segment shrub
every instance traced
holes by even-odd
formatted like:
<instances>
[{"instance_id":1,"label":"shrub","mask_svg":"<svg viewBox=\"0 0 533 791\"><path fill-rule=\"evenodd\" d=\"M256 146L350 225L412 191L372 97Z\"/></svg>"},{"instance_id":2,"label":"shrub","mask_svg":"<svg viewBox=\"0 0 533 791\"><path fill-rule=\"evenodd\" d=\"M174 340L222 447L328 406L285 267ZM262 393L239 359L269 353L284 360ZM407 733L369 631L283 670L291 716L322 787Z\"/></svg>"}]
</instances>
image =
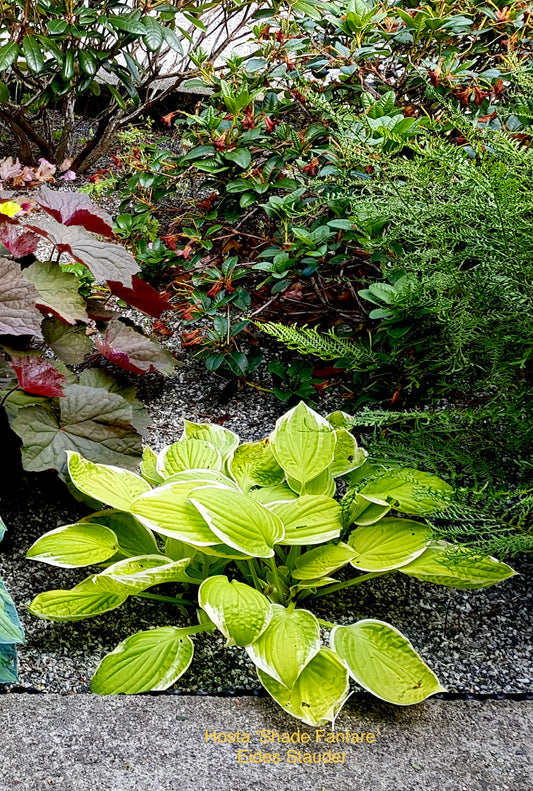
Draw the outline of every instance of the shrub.
<instances>
[{"instance_id":1,"label":"shrub","mask_svg":"<svg viewBox=\"0 0 533 791\"><path fill-rule=\"evenodd\" d=\"M94 464L71 452L67 463L72 482L84 495L112 507L44 535L27 552L30 558L68 568L99 564L104 568L72 589L43 592L34 599L29 610L39 617L63 621L92 617L120 606L131 595L162 599L181 605L192 600L192 589L198 585L198 625L182 628L167 626L134 634L103 659L92 681L92 690L100 694L130 693L169 688L188 669L194 655L193 634L220 630L230 644L244 647L255 666L262 685L289 714L313 726L334 720L349 693L349 677L381 698L399 705L413 704L442 689L436 678L405 637L389 624L371 618L343 626L319 619L301 604L378 576L397 572L440 584L469 589L491 585L514 574L510 568L492 558L459 557L452 565L446 563L447 544L435 542L426 523L410 518L446 507L452 489L438 477L407 468L396 470L368 469L366 455L346 428L350 417L338 411L325 419L302 402L279 419L272 434L262 441L240 444L237 435L214 424L197 424L185 421L184 437L157 455L147 447L139 475L116 467ZM185 595L174 597L144 592L152 586L171 582L181 582ZM362 573L339 582L331 575L350 566ZM335 499L336 478L348 483L344 497ZM321 644L320 627L331 630L328 648Z\"/></svg>"}]
</instances>

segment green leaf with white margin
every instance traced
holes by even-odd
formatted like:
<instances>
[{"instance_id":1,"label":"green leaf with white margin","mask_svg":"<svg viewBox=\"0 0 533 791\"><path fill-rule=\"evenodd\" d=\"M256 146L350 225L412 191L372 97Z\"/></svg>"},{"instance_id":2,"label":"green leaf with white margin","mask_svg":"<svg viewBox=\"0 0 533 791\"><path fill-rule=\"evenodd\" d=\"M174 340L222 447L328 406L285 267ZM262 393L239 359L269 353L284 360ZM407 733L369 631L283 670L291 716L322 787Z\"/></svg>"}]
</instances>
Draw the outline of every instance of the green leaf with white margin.
<instances>
[{"instance_id":1,"label":"green leaf with white margin","mask_svg":"<svg viewBox=\"0 0 533 791\"><path fill-rule=\"evenodd\" d=\"M305 494L312 495L323 495L329 497L335 496L336 486L333 476L328 468L315 478L305 483L303 483L290 476L287 476L287 482L291 489L301 495Z\"/></svg>"},{"instance_id":2,"label":"green leaf with white margin","mask_svg":"<svg viewBox=\"0 0 533 791\"><path fill-rule=\"evenodd\" d=\"M197 423L184 419L184 431L182 439L197 439L209 442L220 452L223 460L227 459L239 445L239 439L238 435L228 429L216 424L206 423Z\"/></svg>"},{"instance_id":3,"label":"green leaf with white margin","mask_svg":"<svg viewBox=\"0 0 533 791\"><path fill-rule=\"evenodd\" d=\"M376 480L370 482L361 490L361 494L374 496L383 499L388 499L396 501L398 509L405 513L414 515L431 513L443 509L449 505L450 497L453 491L451 486L436 476L410 468L404 468L390 471Z\"/></svg>"},{"instance_id":4,"label":"green leaf with white margin","mask_svg":"<svg viewBox=\"0 0 533 791\"><path fill-rule=\"evenodd\" d=\"M228 460L228 470L243 491L247 493L253 486L268 487L278 485L284 480L285 474L274 457L270 442L265 440L240 445L233 453Z\"/></svg>"},{"instance_id":5,"label":"green leaf with white margin","mask_svg":"<svg viewBox=\"0 0 533 791\"><path fill-rule=\"evenodd\" d=\"M183 675L190 665L193 657L194 645L186 630L170 626L166 626L140 632L131 636L119 644L115 650L104 657L91 681L91 692L102 695L119 694L133 694L150 691L166 690L171 686Z\"/></svg>"},{"instance_id":6,"label":"green leaf with white margin","mask_svg":"<svg viewBox=\"0 0 533 791\"><path fill-rule=\"evenodd\" d=\"M317 619L311 612L301 609L290 611L281 605L273 604L271 620L266 629L254 643L246 647L246 651L258 669L263 671L289 689L293 687L302 671L320 650L320 631Z\"/></svg>"},{"instance_id":7,"label":"green leaf with white margin","mask_svg":"<svg viewBox=\"0 0 533 791\"><path fill-rule=\"evenodd\" d=\"M257 502L267 505L277 502L294 500L298 498L298 494L291 489L285 482L273 486L265 487L263 488L253 489L247 494Z\"/></svg>"},{"instance_id":8,"label":"green leaf with white margin","mask_svg":"<svg viewBox=\"0 0 533 791\"><path fill-rule=\"evenodd\" d=\"M357 424L357 419L347 413L340 410L337 410L327 415L326 418L330 424L335 429L343 429L349 431Z\"/></svg>"},{"instance_id":9,"label":"green leaf with white margin","mask_svg":"<svg viewBox=\"0 0 533 791\"><path fill-rule=\"evenodd\" d=\"M130 471L121 468L92 462L82 457L79 453L67 451L67 459L68 471L72 482L78 490L97 501L121 510L127 510L133 501L140 495L151 490L150 485L140 476Z\"/></svg>"},{"instance_id":10,"label":"green leaf with white margin","mask_svg":"<svg viewBox=\"0 0 533 791\"><path fill-rule=\"evenodd\" d=\"M285 527L285 536L280 543L284 545L296 545L321 544L339 537L342 529L342 507L333 499L325 496L303 495L297 499L286 502L276 503L269 506L270 510L279 516Z\"/></svg>"},{"instance_id":11,"label":"green leaf with white margin","mask_svg":"<svg viewBox=\"0 0 533 791\"><path fill-rule=\"evenodd\" d=\"M350 432L343 428L335 429L336 442L333 461L328 469L334 478L345 475L359 467L366 461L367 455L366 451L358 447L355 438Z\"/></svg>"},{"instance_id":12,"label":"green leaf with white margin","mask_svg":"<svg viewBox=\"0 0 533 791\"><path fill-rule=\"evenodd\" d=\"M349 626L337 626L331 631L330 642L331 646L338 656L345 661L355 682L378 697L396 705L411 705L420 702L433 694L444 691L432 670L427 666L408 640L397 629L382 621L374 619L365 619Z\"/></svg>"},{"instance_id":13,"label":"green leaf with white margin","mask_svg":"<svg viewBox=\"0 0 533 791\"><path fill-rule=\"evenodd\" d=\"M185 481L166 484L142 495L133 502L129 511L147 527L157 533L166 536L199 546L220 544L220 538L214 534L203 517L188 499L190 492L202 486L202 481ZM217 491L224 491L223 486L211 483L208 487Z\"/></svg>"},{"instance_id":14,"label":"green leaf with white margin","mask_svg":"<svg viewBox=\"0 0 533 791\"><path fill-rule=\"evenodd\" d=\"M84 518L79 524L100 524L109 528L116 535L119 546L117 552L109 561L114 562L129 557L158 554L159 550L153 533L130 514L119 510L106 509L106 510L94 513Z\"/></svg>"},{"instance_id":15,"label":"green leaf with white margin","mask_svg":"<svg viewBox=\"0 0 533 791\"><path fill-rule=\"evenodd\" d=\"M146 446L143 451L143 455L140 467L140 471L143 478L152 486L157 486L163 483L164 479L157 471L157 455L150 447Z\"/></svg>"},{"instance_id":16,"label":"green leaf with white margin","mask_svg":"<svg viewBox=\"0 0 533 791\"><path fill-rule=\"evenodd\" d=\"M117 592L128 592L128 596L143 591L150 587L168 582L189 581L188 576L184 573L192 558L193 552L189 556L176 561L162 555L150 555L124 559L108 567L94 578L94 582L97 587L103 585L107 588L110 582L116 585Z\"/></svg>"},{"instance_id":17,"label":"green leaf with white margin","mask_svg":"<svg viewBox=\"0 0 533 791\"><path fill-rule=\"evenodd\" d=\"M408 564L424 552L431 539L431 532L427 525L411 520L396 518L385 518L374 524L358 527L349 535L348 544L356 553L350 564L358 570L370 572L379 572L392 570Z\"/></svg>"},{"instance_id":18,"label":"green leaf with white margin","mask_svg":"<svg viewBox=\"0 0 533 791\"><path fill-rule=\"evenodd\" d=\"M50 565L66 568L73 568L91 565L103 562L114 556L118 550L118 539L114 532L105 526L95 523L76 523L60 527L45 534L32 545L26 554L26 558L44 562Z\"/></svg>"},{"instance_id":19,"label":"green leaf with white margin","mask_svg":"<svg viewBox=\"0 0 533 791\"><path fill-rule=\"evenodd\" d=\"M44 592L36 596L28 607L29 612L38 617L54 621L77 621L96 616L117 608L128 598L128 593L102 589L94 584L95 577L89 577L70 590L52 590Z\"/></svg>"},{"instance_id":20,"label":"green leaf with white margin","mask_svg":"<svg viewBox=\"0 0 533 791\"><path fill-rule=\"evenodd\" d=\"M314 657L304 669L292 688L289 689L258 668L259 679L266 690L286 712L310 726L317 727L334 721L349 695L349 687L348 672L344 664L332 650L323 647Z\"/></svg>"},{"instance_id":21,"label":"green leaf with white margin","mask_svg":"<svg viewBox=\"0 0 533 791\"><path fill-rule=\"evenodd\" d=\"M260 592L246 584L235 580L230 582L226 576L220 575L207 578L200 586L198 594L198 601L200 605L212 621L228 640L228 645L246 646L257 640L267 627L272 617L272 606L268 599Z\"/></svg>"},{"instance_id":22,"label":"green leaf with white margin","mask_svg":"<svg viewBox=\"0 0 533 791\"><path fill-rule=\"evenodd\" d=\"M223 484L225 487L240 491L235 481L225 475L221 472L214 470L196 469L192 469L176 473L165 480L164 483L195 481L202 484L206 483Z\"/></svg>"},{"instance_id":23,"label":"green leaf with white margin","mask_svg":"<svg viewBox=\"0 0 533 791\"><path fill-rule=\"evenodd\" d=\"M454 546L444 542L434 542L419 557L399 570L403 573L420 580L459 589L472 590L492 586L513 576L517 573L508 565L490 556L479 558L468 556L454 558L446 563L447 550Z\"/></svg>"},{"instance_id":24,"label":"green leaf with white margin","mask_svg":"<svg viewBox=\"0 0 533 791\"><path fill-rule=\"evenodd\" d=\"M288 476L304 484L315 478L327 469L333 461L336 439L335 432L327 420L308 407L304 402L300 402L297 406L290 410L277 420L275 428L270 437L273 453L278 463Z\"/></svg>"},{"instance_id":25,"label":"green leaf with white margin","mask_svg":"<svg viewBox=\"0 0 533 791\"><path fill-rule=\"evenodd\" d=\"M274 553L273 545L283 540L284 530L282 521L266 507L243 494L226 488L204 487L191 492L189 500L208 524L210 529L218 536L220 541L241 552L258 557L272 557Z\"/></svg>"},{"instance_id":26,"label":"green leaf with white margin","mask_svg":"<svg viewBox=\"0 0 533 791\"><path fill-rule=\"evenodd\" d=\"M343 503L347 505L347 524L366 525L371 525L377 522L381 519L391 510L392 506L384 500L378 498L360 494L350 490L343 499Z\"/></svg>"},{"instance_id":27,"label":"green leaf with white margin","mask_svg":"<svg viewBox=\"0 0 533 791\"><path fill-rule=\"evenodd\" d=\"M322 577L330 574L345 566L356 556L356 552L347 544L340 542L341 543L317 547L301 555L296 561L292 574L295 579L302 580L308 580Z\"/></svg>"},{"instance_id":28,"label":"green leaf with white margin","mask_svg":"<svg viewBox=\"0 0 533 791\"><path fill-rule=\"evenodd\" d=\"M197 554L196 548L177 539L171 538L166 538L165 543L165 554L173 560L175 561L193 557Z\"/></svg>"},{"instance_id":29,"label":"green leaf with white margin","mask_svg":"<svg viewBox=\"0 0 533 791\"><path fill-rule=\"evenodd\" d=\"M172 444L159 453L157 461L157 472L166 479L175 474L193 469L221 470L222 460L220 452L209 442L197 439L184 439Z\"/></svg>"}]
</instances>

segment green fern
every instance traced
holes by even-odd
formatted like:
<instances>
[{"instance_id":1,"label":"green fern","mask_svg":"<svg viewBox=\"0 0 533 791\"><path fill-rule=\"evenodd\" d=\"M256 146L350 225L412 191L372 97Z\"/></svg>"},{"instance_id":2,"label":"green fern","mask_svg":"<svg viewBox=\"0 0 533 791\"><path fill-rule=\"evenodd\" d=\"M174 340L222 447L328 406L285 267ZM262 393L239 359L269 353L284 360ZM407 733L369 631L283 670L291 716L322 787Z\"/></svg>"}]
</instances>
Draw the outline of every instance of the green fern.
<instances>
[{"instance_id":1,"label":"green fern","mask_svg":"<svg viewBox=\"0 0 533 791\"><path fill-rule=\"evenodd\" d=\"M284 344L287 348L297 351L301 354L314 356L323 360L332 360L339 361L339 366L348 371L362 370L375 359L372 352L341 337L331 329L321 333L317 329L306 326L299 327L295 324L288 326L272 322L256 324L264 332Z\"/></svg>"}]
</instances>

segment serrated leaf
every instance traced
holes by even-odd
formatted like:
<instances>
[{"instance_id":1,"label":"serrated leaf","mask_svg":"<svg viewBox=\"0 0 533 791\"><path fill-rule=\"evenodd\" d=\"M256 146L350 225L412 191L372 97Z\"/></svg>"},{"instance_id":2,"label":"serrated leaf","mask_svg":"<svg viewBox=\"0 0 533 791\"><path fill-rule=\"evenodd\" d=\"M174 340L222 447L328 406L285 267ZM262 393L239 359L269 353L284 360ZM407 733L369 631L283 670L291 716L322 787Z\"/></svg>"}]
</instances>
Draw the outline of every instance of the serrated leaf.
<instances>
[{"instance_id":1,"label":"serrated leaf","mask_svg":"<svg viewBox=\"0 0 533 791\"><path fill-rule=\"evenodd\" d=\"M292 688L305 667L320 650L320 633L318 621L314 615L306 610L298 609L291 612L281 605L273 604L271 620L266 629L254 643L246 647L246 651L258 669L269 675L288 689Z\"/></svg>"},{"instance_id":2,"label":"serrated leaf","mask_svg":"<svg viewBox=\"0 0 533 791\"><path fill-rule=\"evenodd\" d=\"M39 299L39 295L33 283L24 277L19 264L4 258L0 258L0 281L2 285L0 292L0 334L7 335L31 335L41 339L41 326L42 316L35 306Z\"/></svg>"},{"instance_id":3,"label":"serrated leaf","mask_svg":"<svg viewBox=\"0 0 533 791\"><path fill-rule=\"evenodd\" d=\"M200 605L228 640L228 645L246 646L254 642L263 632L268 625L272 616L272 607L268 599L261 593L248 585L235 580L230 582L226 576L221 575L208 578L203 581L199 588L198 599Z\"/></svg>"},{"instance_id":4,"label":"serrated leaf","mask_svg":"<svg viewBox=\"0 0 533 791\"><path fill-rule=\"evenodd\" d=\"M382 621L374 619L366 619L349 626L337 626L331 631L330 644L334 650L347 664L351 675L357 683L378 697L396 705L411 705L422 701L430 695L443 691L436 676L424 662L407 639L397 629Z\"/></svg>"},{"instance_id":5,"label":"serrated leaf","mask_svg":"<svg viewBox=\"0 0 533 791\"><path fill-rule=\"evenodd\" d=\"M64 386L67 378L60 372L52 361L33 355L22 356L18 355L12 355L10 364L16 374L20 388L30 394L48 397L62 397L64 393Z\"/></svg>"},{"instance_id":6,"label":"serrated leaf","mask_svg":"<svg viewBox=\"0 0 533 791\"><path fill-rule=\"evenodd\" d=\"M346 544L342 543L317 547L306 552L297 559L292 574L295 579L302 580L319 578L330 574L347 565L355 555L355 551L351 547Z\"/></svg>"},{"instance_id":7,"label":"serrated leaf","mask_svg":"<svg viewBox=\"0 0 533 791\"><path fill-rule=\"evenodd\" d=\"M431 540L431 532L427 525L411 520L395 518L385 518L371 525L357 527L349 536L348 544L356 553L350 564L355 568L362 571L386 571L396 569L409 563L423 553Z\"/></svg>"},{"instance_id":8,"label":"serrated leaf","mask_svg":"<svg viewBox=\"0 0 533 791\"><path fill-rule=\"evenodd\" d=\"M51 216L59 223L65 226L81 226L90 232L109 237L113 237L113 221L111 215L96 204L91 199L86 193L77 192L61 192L42 187L39 193L34 196L34 200Z\"/></svg>"},{"instance_id":9,"label":"serrated leaf","mask_svg":"<svg viewBox=\"0 0 533 791\"><path fill-rule=\"evenodd\" d=\"M193 658L194 648L191 638L187 635L185 630L170 626L166 626L138 633L128 638L102 660L91 683L91 692L102 695L115 694L133 694L149 691L164 690L173 685L188 668Z\"/></svg>"},{"instance_id":10,"label":"serrated leaf","mask_svg":"<svg viewBox=\"0 0 533 791\"><path fill-rule=\"evenodd\" d=\"M175 364L172 355L159 344L118 320L114 319L109 323L104 340L98 338L95 342L98 351L111 362L128 371L139 374L150 372L169 372Z\"/></svg>"},{"instance_id":11,"label":"serrated leaf","mask_svg":"<svg viewBox=\"0 0 533 791\"><path fill-rule=\"evenodd\" d=\"M74 365L82 362L87 354L92 350L93 346L91 338L87 336L84 326L71 326L54 317L45 319L42 324L42 331L44 339L54 352L62 361L68 365Z\"/></svg>"},{"instance_id":12,"label":"serrated leaf","mask_svg":"<svg viewBox=\"0 0 533 791\"><path fill-rule=\"evenodd\" d=\"M229 457L232 452L237 448L239 441L239 437L233 432L219 425L210 423L197 423L184 419L184 428L183 439L195 439L207 441L219 451L223 460Z\"/></svg>"},{"instance_id":13,"label":"serrated leaf","mask_svg":"<svg viewBox=\"0 0 533 791\"><path fill-rule=\"evenodd\" d=\"M114 556L109 559L113 563L125 558L136 557L143 555L152 555L160 553L153 533L144 525L139 522L133 515L117 510L107 509L100 512L96 512L81 520L80 524L100 524L110 529L116 536L118 543L118 549Z\"/></svg>"},{"instance_id":14,"label":"serrated leaf","mask_svg":"<svg viewBox=\"0 0 533 791\"><path fill-rule=\"evenodd\" d=\"M132 255L124 247L97 239L80 226L64 226L49 218L48 222L28 224L29 229L34 231L45 238L61 253L67 253L76 261L85 265L99 283L109 280L119 282L128 287L132 288L132 277L138 272L139 267Z\"/></svg>"},{"instance_id":15,"label":"serrated leaf","mask_svg":"<svg viewBox=\"0 0 533 791\"><path fill-rule=\"evenodd\" d=\"M39 295L37 305L50 311L67 323L72 325L79 321L87 321L86 303L79 293L80 283L76 275L63 271L57 263L37 261L24 270L25 277L35 285Z\"/></svg>"},{"instance_id":16,"label":"serrated leaf","mask_svg":"<svg viewBox=\"0 0 533 791\"><path fill-rule=\"evenodd\" d=\"M260 557L272 557L274 553L274 544L282 540L284 533L283 524L278 517L262 505L241 493L227 488L205 487L191 492L189 499L207 523L214 534L218 536L219 540L245 554Z\"/></svg>"},{"instance_id":17,"label":"serrated leaf","mask_svg":"<svg viewBox=\"0 0 533 791\"><path fill-rule=\"evenodd\" d=\"M90 459L92 458L134 470L138 464L142 450L141 436L132 426L133 406L118 395L99 388L92 388L79 385L72 385L65 388L57 410L52 405L46 406L25 407L19 411L11 426L23 442L22 454L24 467L30 471L39 471L51 468L61 470L65 464L65 451L70 449Z\"/></svg>"},{"instance_id":18,"label":"serrated leaf","mask_svg":"<svg viewBox=\"0 0 533 791\"><path fill-rule=\"evenodd\" d=\"M25 556L29 559L36 560L55 566L67 568L73 568L87 566L103 562L114 556L118 549L118 540L113 531L103 525L92 523L76 523L60 527L45 534L32 545Z\"/></svg>"},{"instance_id":19,"label":"serrated leaf","mask_svg":"<svg viewBox=\"0 0 533 791\"><path fill-rule=\"evenodd\" d=\"M336 439L334 431L326 419L308 407L303 401L278 419L275 429L270 438L273 452L277 461L287 475L304 484L321 474L327 469L333 460Z\"/></svg>"},{"instance_id":20,"label":"serrated leaf","mask_svg":"<svg viewBox=\"0 0 533 791\"><path fill-rule=\"evenodd\" d=\"M429 513L445 508L449 501L449 497L453 490L451 486L436 476L414 469L405 468L391 471L379 478L367 484L360 492L364 495L369 495L384 499L390 499L397 502L397 509L412 515Z\"/></svg>"},{"instance_id":21,"label":"serrated leaf","mask_svg":"<svg viewBox=\"0 0 533 791\"><path fill-rule=\"evenodd\" d=\"M303 495L297 499L286 502L276 503L270 506L271 510L281 518L285 528L285 536L280 543L284 545L296 545L321 544L339 537L343 526L341 506L332 498L323 496Z\"/></svg>"},{"instance_id":22,"label":"serrated leaf","mask_svg":"<svg viewBox=\"0 0 533 791\"><path fill-rule=\"evenodd\" d=\"M219 451L209 442L198 439L184 439L169 446L158 454L157 463L157 471L164 479L179 473L190 470L210 470L221 471L222 461Z\"/></svg>"},{"instance_id":23,"label":"serrated leaf","mask_svg":"<svg viewBox=\"0 0 533 791\"><path fill-rule=\"evenodd\" d=\"M419 580L461 589L470 590L492 586L517 574L509 565L489 556L478 558L470 556L455 558L446 563L447 551L452 546L444 542L432 543L418 558L398 570Z\"/></svg>"},{"instance_id":24,"label":"serrated leaf","mask_svg":"<svg viewBox=\"0 0 533 791\"><path fill-rule=\"evenodd\" d=\"M257 442L245 443L236 448L228 460L228 470L243 491L247 492L254 486L271 487L281 483L284 478L284 472L274 457L271 446L268 440L262 440Z\"/></svg>"},{"instance_id":25,"label":"serrated leaf","mask_svg":"<svg viewBox=\"0 0 533 791\"><path fill-rule=\"evenodd\" d=\"M109 280L108 285L111 293L123 300L129 305L140 310L154 318L160 318L163 312L173 309L172 304L155 289L135 274L132 279L132 286L130 289L119 282Z\"/></svg>"},{"instance_id":26,"label":"serrated leaf","mask_svg":"<svg viewBox=\"0 0 533 791\"><path fill-rule=\"evenodd\" d=\"M120 510L128 510L134 500L142 494L151 490L150 485L140 476L128 470L113 466L95 463L84 458L78 453L67 450L67 465L71 481L78 490L93 499Z\"/></svg>"},{"instance_id":27,"label":"serrated leaf","mask_svg":"<svg viewBox=\"0 0 533 791\"><path fill-rule=\"evenodd\" d=\"M258 674L260 681L267 691L287 713L314 728L334 721L349 695L348 671L342 662L333 651L323 647L304 669L294 685L290 690L259 669Z\"/></svg>"},{"instance_id":28,"label":"serrated leaf","mask_svg":"<svg viewBox=\"0 0 533 791\"><path fill-rule=\"evenodd\" d=\"M28 607L29 612L38 617L54 621L77 621L96 616L117 608L128 598L128 593L98 589L94 583L94 577L90 577L70 590L50 590L36 596Z\"/></svg>"}]
</instances>

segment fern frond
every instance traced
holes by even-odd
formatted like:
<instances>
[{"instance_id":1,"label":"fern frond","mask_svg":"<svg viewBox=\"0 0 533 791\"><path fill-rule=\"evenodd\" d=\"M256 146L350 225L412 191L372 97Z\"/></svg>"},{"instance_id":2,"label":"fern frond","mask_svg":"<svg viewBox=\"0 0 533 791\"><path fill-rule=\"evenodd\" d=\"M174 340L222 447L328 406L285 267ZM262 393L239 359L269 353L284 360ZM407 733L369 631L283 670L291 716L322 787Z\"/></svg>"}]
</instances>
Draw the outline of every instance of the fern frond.
<instances>
[{"instance_id":1,"label":"fern frond","mask_svg":"<svg viewBox=\"0 0 533 791\"><path fill-rule=\"evenodd\" d=\"M350 342L336 334L332 329L322 333L317 330L306 325L299 327L295 324L287 326L273 322L268 322L257 325L260 329L289 348L305 355L311 355L324 360L342 361L342 367L349 371L362 370L374 359L371 351L363 346Z\"/></svg>"}]
</instances>

